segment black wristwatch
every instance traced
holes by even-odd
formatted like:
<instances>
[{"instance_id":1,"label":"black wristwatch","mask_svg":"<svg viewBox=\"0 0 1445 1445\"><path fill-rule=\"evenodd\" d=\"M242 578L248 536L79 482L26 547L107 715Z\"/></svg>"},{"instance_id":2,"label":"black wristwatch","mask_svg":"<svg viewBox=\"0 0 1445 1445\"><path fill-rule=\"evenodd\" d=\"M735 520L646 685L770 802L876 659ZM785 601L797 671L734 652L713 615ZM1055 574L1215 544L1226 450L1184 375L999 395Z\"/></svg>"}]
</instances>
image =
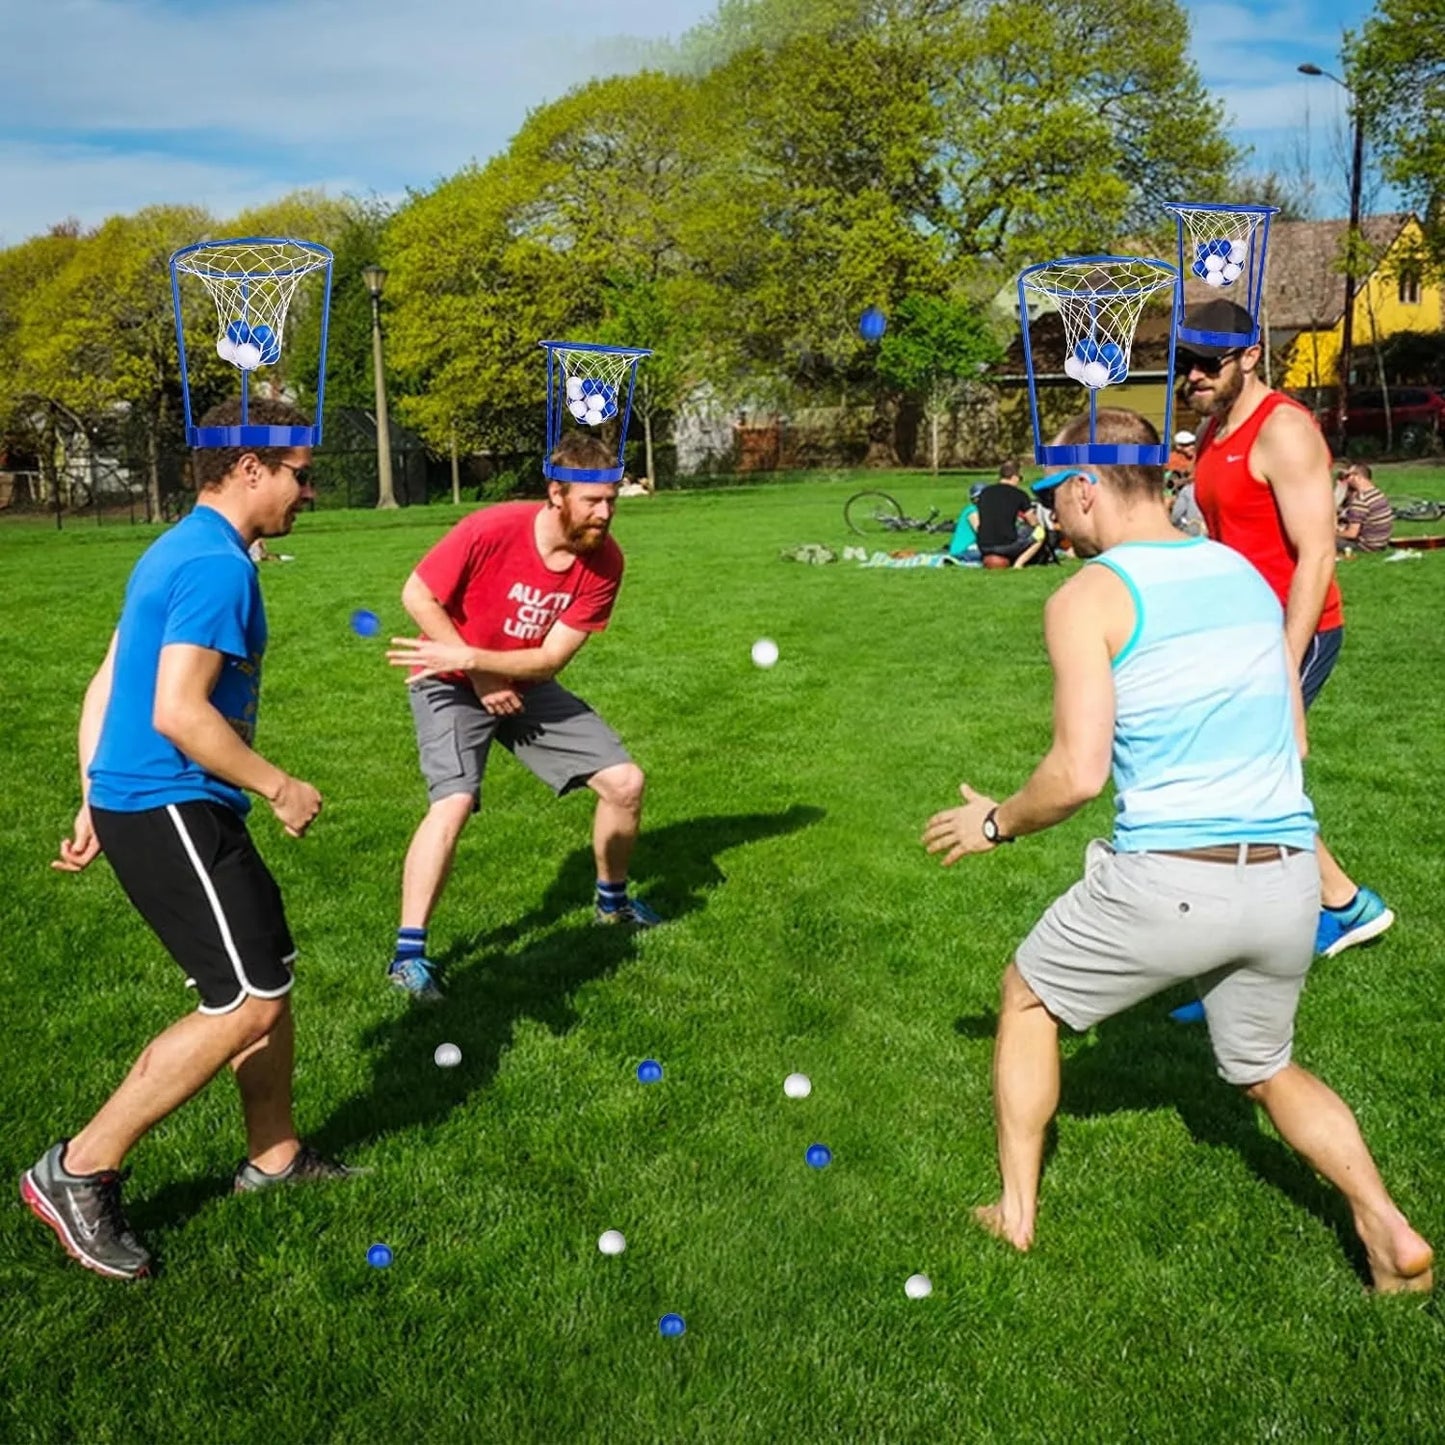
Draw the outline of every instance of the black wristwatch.
<instances>
[{"instance_id":1,"label":"black wristwatch","mask_svg":"<svg viewBox=\"0 0 1445 1445\"><path fill-rule=\"evenodd\" d=\"M996 818L997 806L988 812L982 823L982 833L986 840L994 845L1007 844L1016 841L1013 837L1003 835L999 829Z\"/></svg>"}]
</instances>

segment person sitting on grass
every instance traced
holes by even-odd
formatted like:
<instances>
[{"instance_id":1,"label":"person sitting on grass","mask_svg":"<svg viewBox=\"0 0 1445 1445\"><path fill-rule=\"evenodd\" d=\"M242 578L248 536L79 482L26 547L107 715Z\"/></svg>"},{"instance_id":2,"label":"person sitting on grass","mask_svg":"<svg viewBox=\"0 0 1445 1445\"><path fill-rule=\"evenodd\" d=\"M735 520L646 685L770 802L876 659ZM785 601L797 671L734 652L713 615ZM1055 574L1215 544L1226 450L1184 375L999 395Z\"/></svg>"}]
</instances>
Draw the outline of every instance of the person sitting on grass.
<instances>
[{"instance_id":1,"label":"person sitting on grass","mask_svg":"<svg viewBox=\"0 0 1445 1445\"><path fill-rule=\"evenodd\" d=\"M1336 545L1338 552L1356 551L1379 553L1389 550L1392 538L1394 517L1392 504L1384 493L1374 485L1371 468L1366 463L1354 463L1342 478L1348 493L1343 518L1337 527Z\"/></svg>"},{"instance_id":2,"label":"person sitting on grass","mask_svg":"<svg viewBox=\"0 0 1445 1445\"><path fill-rule=\"evenodd\" d=\"M977 529L978 548L983 559L994 557L1005 560L1015 569L1032 563L1043 550L1046 541L1029 495L1023 490L1018 463L1010 460L1000 464L998 482L984 488L977 499L979 518Z\"/></svg>"}]
</instances>

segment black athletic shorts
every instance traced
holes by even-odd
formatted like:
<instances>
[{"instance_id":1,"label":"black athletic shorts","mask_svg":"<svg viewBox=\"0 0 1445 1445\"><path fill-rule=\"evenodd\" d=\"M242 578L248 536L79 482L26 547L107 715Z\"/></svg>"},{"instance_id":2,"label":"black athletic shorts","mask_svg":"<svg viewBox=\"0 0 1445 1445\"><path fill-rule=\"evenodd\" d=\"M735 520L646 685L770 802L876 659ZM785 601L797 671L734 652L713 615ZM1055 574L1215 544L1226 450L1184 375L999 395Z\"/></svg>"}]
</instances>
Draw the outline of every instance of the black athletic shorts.
<instances>
[{"instance_id":1,"label":"black athletic shorts","mask_svg":"<svg viewBox=\"0 0 1445 1445\"><path fill-rule=\"evenodd\" d=\"M192 801L136 812L118 812L92 808L92 818L101 847L128 897L197 989L202 1013L225 1013L237 1008L248 995L274 999L290 991L295 951L278 886L254 846L241 815L220 803Z\"/></svg>"}]
</instances>

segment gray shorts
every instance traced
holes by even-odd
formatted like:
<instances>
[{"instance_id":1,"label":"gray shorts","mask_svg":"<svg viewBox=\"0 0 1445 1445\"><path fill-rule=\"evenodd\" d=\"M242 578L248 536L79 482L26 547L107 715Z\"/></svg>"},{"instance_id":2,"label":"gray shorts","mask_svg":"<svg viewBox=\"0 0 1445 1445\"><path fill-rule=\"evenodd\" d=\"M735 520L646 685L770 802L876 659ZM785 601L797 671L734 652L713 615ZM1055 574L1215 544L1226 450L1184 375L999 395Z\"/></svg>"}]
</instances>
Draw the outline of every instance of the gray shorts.
<instances>
[{"instance_id":1,"label":"gray shorts","mask_svg":"<svg viewBox=\"0 0 1445 1445\"><path fill-rule=\"evenodd\" d=\"M524 711L503 717L486 712L469 682L429 679L408 688L417 735L421 768L432 803L456 794L471 793L474 811L480 807L482 780L491 743L495 739L559 796L583 785L598 771L632 759L617 735L586 703L552 680L521 691Z\"/></svg>"},{"instance_id":2,"label":"gray shorts","mask_svg":"<svg viewBox=\"0 0 1445 1445\"><path fill-rule=\"evenodd\" d=\"M1182 858L1163 853L1119 853L1099 839L1088 847L1084 878L1053 903L1017 951L1015 963L1024 979L1052 1014L1078 1031L1084 1030L1173 985L1196 980L1220 1075L1231 1084L1247 1086L1265 1081L1290 1063L1296 1005L1313 957L1319 906L1318 864L1312 849L1263 863L1235 864Z\"/></svg>"}]
</instances>

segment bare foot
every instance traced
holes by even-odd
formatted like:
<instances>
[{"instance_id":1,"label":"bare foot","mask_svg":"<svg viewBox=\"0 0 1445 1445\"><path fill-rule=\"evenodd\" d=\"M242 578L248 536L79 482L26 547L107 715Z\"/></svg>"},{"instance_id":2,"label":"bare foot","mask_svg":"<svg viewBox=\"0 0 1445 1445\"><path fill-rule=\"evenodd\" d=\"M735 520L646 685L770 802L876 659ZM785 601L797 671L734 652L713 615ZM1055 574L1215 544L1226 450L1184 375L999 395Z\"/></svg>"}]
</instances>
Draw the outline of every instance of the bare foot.
<instances>
[{"instance_id":1,"label":"bare foot","mask_svg":"<svg viewBox=\"0 0 1445 1445\"><path fill-rule=\"evenodd\" d=\"M1433 1252L1429 1243L1410 1226L1402 1213L1395 1211L1386 1218L1371 1220L1357 1216L1356 1227L1365 1246L1375 1289L1377 1293L1428 1292L1433 1288Z\"/></svg>"},{"instance_id":2,"label":"bare foot","mask_svg":"<svg viewBox=\"0 0 1445 1445\"><path fill-rule=\"evenodd\" d=\"M974 1218L986 1231L1021 1251L1026 1252L1034 1241L1032 1227L1026 1228L1020 1223L1011 1223L1006 1219L1003 1204L999 1203L975 1207L973 1211Z\"/></svg>"}]
</instances>

